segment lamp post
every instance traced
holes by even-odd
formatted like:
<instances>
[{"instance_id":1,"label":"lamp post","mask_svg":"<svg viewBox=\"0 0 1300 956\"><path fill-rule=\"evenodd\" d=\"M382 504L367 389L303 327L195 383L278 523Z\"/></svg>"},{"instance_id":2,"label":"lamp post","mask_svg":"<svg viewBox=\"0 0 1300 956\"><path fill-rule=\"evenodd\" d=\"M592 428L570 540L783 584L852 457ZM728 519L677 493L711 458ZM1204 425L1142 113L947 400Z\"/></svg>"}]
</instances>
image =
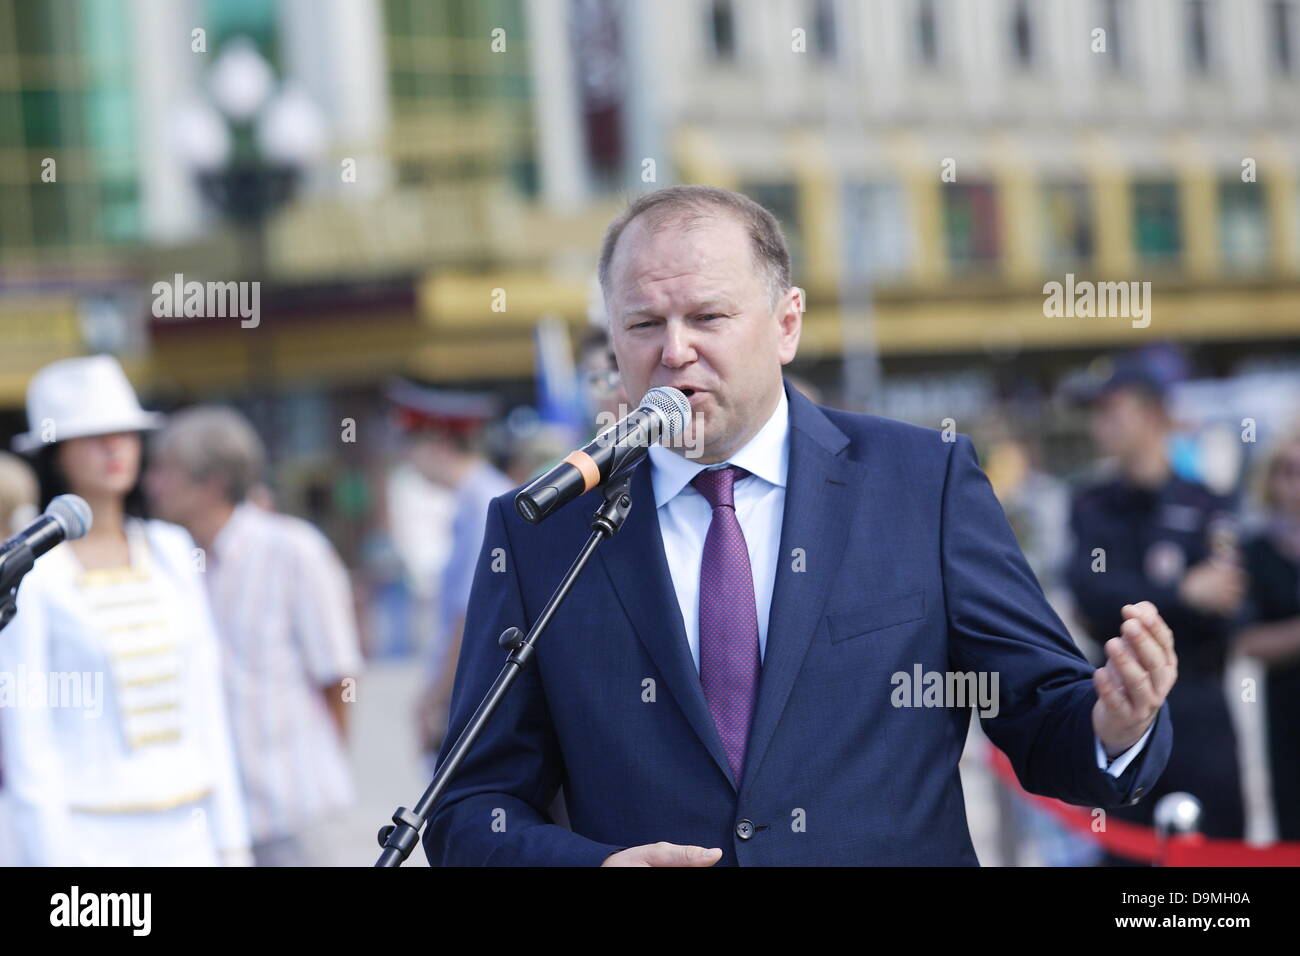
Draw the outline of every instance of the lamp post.
<instances>
[{"instance_id":1,"label":"lamp post","mask_svg":"<svg viewBox=\"0 0 1300 956\"><path fill-rule=\"evenodd\" d=\"M195 100L182 111L177 128L179 148L193 171L205 198L228 220L251 233L261 233L271 214L290 200L304 171L321 152L325 135L320 112L310 99L290 83L277 87L274 72L250 39L238 36L223 47L207 79L208 98ZM266 265L262 236L250 236L252 251L258 253L249 264L260 274Z\"/></svg>"},{"instance_id":2,"label":"lamp post","mask_svg":"<svg viewBox=\"0 0 1300 956\"><path fill-rule=\"evenodd\" d=\"M249 38L237 37L224 44L206 80L206 98L195 99L179 115L176 129L178 146L206 200L238 231L241 272L250 281L264 281L268 269L266 226L272 214L291 200L304 173L323 148L324 125L318 108L292 83L278 85L272 68ZM270 341L248 335L250 392L266 402L264 421L269 431L275 431L271 403L274 378L274 356ZM274 434L268 434L268 451L275 456Z\"/></svg>"}]
</instances>

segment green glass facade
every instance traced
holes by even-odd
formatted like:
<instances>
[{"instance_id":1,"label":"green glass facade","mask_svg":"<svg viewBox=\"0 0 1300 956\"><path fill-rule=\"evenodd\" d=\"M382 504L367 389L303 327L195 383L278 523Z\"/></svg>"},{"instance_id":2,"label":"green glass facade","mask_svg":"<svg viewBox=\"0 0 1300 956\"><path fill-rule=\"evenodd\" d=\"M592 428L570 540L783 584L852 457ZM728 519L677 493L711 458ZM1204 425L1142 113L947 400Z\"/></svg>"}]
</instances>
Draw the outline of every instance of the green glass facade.
<instances>
[{"instance_id":1,"label":"green glass facade","mask_svg":"<svg viewBox=\"0 0 1300 956\"><path fill-rule=\"evenodd\" d=\"M405 184L451 183L507 177L524 195L535 196L537 184L526 29L522 0L447 0L437 3L414 0L385 0L383 8L391 103L399 135L399 179ZM423 127L431 133L438 124L468 130L461 150L419 135Z\"/></svg>"},{"instance_id":2,"label":"green glass facade","mask_svg":"<svg viewBox=\"0 0 1300 956\"><path fill-rule=\"evenodd\" d=\"M0 0L0 219L0 251L24 250L39 255L56 250L138 240L141 232L130 20L127 0Z\"/></svg>"}]
</instances>

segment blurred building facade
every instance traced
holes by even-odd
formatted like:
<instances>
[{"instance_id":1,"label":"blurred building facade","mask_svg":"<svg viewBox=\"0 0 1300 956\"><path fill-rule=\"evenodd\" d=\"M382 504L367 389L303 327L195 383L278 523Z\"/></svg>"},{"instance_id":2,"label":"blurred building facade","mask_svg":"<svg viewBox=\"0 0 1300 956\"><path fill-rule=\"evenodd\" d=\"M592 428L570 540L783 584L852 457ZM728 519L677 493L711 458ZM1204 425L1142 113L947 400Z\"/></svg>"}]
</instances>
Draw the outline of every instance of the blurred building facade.
<instances>
[{"instance_id":1,"label":"blurred building facade","mask_svg":"<svg viewBox=\"0 0 1300 956\"><path fill-rule=\"evenodd\" d=\"M580 328L599 310L591 286L602 228L629 195L674 182L707 182L741 189L771 208L785 224L808 302L800 368L822 386L848 380L840 400L927 422L943 408L975 408L1029 383L1039 391L1098 351L1169 339L1212 348L1219 372L1253 356L1294 355L1300 324L1300 7L1296 0L746 0L47 0L0 0L0 406L16 428L27 376L44 361L90 348L118 351L139 383L164 401L263 397L286 460L329 459L344 410L379 415L375 384L393 374L493 385L526 399L534 369L534 326L546 314ZM247 236L206 203L176 119L186 105L202 98L215 56L238 36L251 38L280 81L316 102L325 120L324 150L300 175L294 199L260 224L261 325L241 330L228 318L157 318L149 311L154 281L245 279ZM1152 282L1151 324L1138 329L1124 317L1063 318L1044 315L1044 282L1083 280Z\"/></svg>"},{"instance_id":2,"label":"blurred building facade","mask_svg":"<svg viewBox=\"0 0 1300 956\"><path fill-rule=\"evenodd\" d=\"M809 292L802 356L839 356L845 332L870 317L876 347L889 368L1035 368L1049 373L1099 349L1132 347L1157 339L1216 344L1222 357L1295 342L1300 311L1297 176L1300 165L1297 7L1288 1L1090 0L1052 5L1014 0L865 2L681 3L650 20L659 107L683 181L709 181L745 190L778 212L792 235L798 280ZM1064 282L1068 272L1079 280L1152 282L1152 322L1142 329L1121 317L1051 318L1044 316L1044 282ZM949 394L940 405L969 408Z\"/></svg>"}]
</instances>

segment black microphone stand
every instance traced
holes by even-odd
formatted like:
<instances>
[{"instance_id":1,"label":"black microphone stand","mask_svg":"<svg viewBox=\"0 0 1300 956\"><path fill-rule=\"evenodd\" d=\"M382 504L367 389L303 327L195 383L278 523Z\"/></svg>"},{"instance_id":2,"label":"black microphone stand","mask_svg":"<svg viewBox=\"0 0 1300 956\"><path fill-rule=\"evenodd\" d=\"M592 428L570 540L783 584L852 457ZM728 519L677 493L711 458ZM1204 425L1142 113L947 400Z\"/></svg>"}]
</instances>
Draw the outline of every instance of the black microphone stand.
<instances>
[{"instance_id":1,"label":"black microphone stand","mask_svg":"<svg viewBox=\"0 0 1300 956\"><path fill-rule=\"evenodd\" d=\"M390 819L394 822L379 829L378 840L383 849L375 867L397 867L406 861L418 840L419 831L465 757L521 671L531 660L538 640L599 544L616 533L624 523L631 506L629 487L633 465L629 465L602 486L604 500L591 521L592 533L527 634L515 627L506 628L497 641L509 653L505 664L470 720L437 770L431 783L413 809L399 807Z\"/></svg>"},{"instance_id":2,"label":"black microphone stand","mask_svg":"<svg viewBox=\"0 0 1300 956\"><path fill-rule=\"evenodd\" d=\"M4 629L16 614L16 591L23 577L33 568L35 559L29 544L23 544L6 551L0 551L0 630Z\"/></svg>"}]
</instances>

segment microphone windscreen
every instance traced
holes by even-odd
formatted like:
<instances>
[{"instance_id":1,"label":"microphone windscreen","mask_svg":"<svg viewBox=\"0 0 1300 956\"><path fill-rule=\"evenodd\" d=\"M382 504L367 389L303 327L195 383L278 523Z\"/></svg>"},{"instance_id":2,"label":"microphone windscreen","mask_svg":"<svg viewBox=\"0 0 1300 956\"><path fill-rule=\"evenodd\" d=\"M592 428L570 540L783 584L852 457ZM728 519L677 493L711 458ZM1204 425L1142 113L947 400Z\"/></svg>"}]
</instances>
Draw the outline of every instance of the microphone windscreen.
<instances>
[{"instance_id":1,"label":"microphone windscreen","mask_svg":"<svg viewBox=\"0 0 1300 956\"><path fill-rule=\"evenodd\" d=\"M64 530L66 540L73 540L83 537L90 529L92 522L92 512L86 501L77 495L66 494L57 496L50 501L45 514L55 519Z\"/></svg>"},{"instance_id":2,"label":"microphone windscreen","mask_svg":"<svg viewBox=\"0 0 1300 956\"><path fill-rule=\"evenodd\" d=\"M691 414L691 405L683 392L675 388L662 386L653 388L646 392L640 403L640 407L650 407L659 412L665 424L664 439L676 439L684 433Z\"/></svg>"}]
</instances>

